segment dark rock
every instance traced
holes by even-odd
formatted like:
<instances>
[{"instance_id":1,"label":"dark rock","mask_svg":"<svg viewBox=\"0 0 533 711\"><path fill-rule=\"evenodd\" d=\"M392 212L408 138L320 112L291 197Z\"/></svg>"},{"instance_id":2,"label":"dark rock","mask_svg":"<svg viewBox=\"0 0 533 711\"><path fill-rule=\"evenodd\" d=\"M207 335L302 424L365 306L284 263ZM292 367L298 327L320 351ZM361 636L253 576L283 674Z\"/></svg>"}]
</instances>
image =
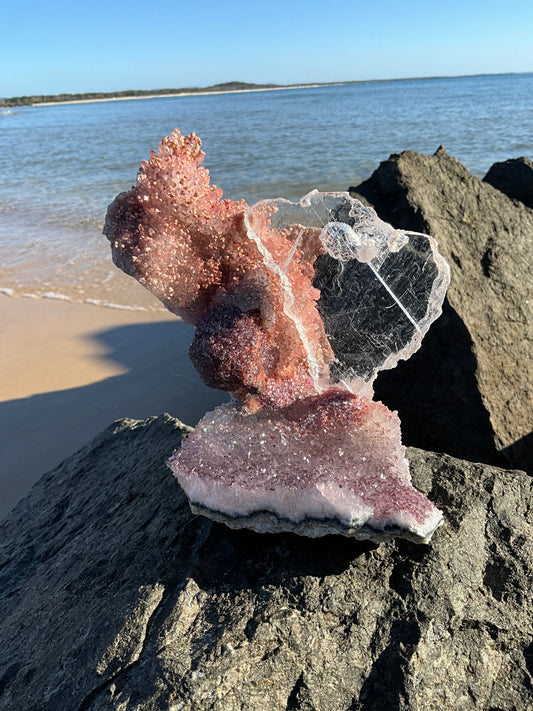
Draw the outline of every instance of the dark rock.
<instances>
[{"instance_id":1,"label":"dark rock","mask_svg":"<svg viewBox=\"0 0 533 711\"><path fill-rule=\"evenodd\" d=\"M405 443L446 452L464 458L496 464L506 461L520 468L533 472L533 453L530 436L533 419L531 364L533 360L532 318L533 298L533 212L472 175L441 147L432 157L407 151L382 163L370 178L352 191L353 196L361 195L374 206L380 217L399 228L429 233L439 241L439 249L450 264L452 275L443 317L433 325L419 352L394 370L381 373L376 383L376 397L400 412Z\"/></svg>"},{"instance_id":2,"label":"dark rock","mask_svg":"<svg viewBox=\"0 0 533 711\"><path fill-rule=\"evenodd\" d=\"M333 536L317 539L234 531L191 514L181 490L163 463L187 429L167 415L142 421L121 420L42 479L0 526L0 709L23 711L149 709L282 711L300 709L331 711L386 709L441 709L521 711L533 708L533 589L533 481L522 472L502 470L413 449L409 453L414 483L445 511L445 522L427 546L401 541L378 546Z\"/></svg>"},{"instance_id":3,"label":"dark rock","mask_svg":"<svg viewBox=\"0 0 533 711\"><path fill-rule=\"evenodd\" d=\"M510 159L506 161L493 164L486 175L483 180L491 185L511 198L521 201L528 207L533 208L533 161L526 157L521 157L516 159Z\"/></svg>"}]
</instances>

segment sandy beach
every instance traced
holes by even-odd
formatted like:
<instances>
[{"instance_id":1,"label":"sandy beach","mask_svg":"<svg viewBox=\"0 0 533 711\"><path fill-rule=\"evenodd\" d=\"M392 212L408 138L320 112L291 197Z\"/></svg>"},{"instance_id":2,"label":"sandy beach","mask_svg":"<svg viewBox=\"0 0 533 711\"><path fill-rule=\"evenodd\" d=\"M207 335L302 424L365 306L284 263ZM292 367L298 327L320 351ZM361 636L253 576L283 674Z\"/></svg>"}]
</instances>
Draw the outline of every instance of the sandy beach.
<instances>
[{"instance_id":1,"label":"sandy beach","mask_svg":"<svg viewBox=\"0 0 533 711\"><path fill-rule=\"evenodd\" d=\"M202 383L188 359L187 352L193 330L171 315L164 313L135 312L43 299L12 298L0 294L0 447L2 464L0 468L0 518L9 511L41 475L57 465L116 419L124 417L141 418L167 412L189 424L194 425L204 412L227 399L225 394L211 390Z\"/></svg>"},{"instance_id":2,"label":"sandy beach","mask_svg":"<svg viewBox=\"0 0 533 711\"><path fill-rule=\"evenodd\" d=\"M88 99L81 99L51 102L41 102L35 106L47 106L73 104L94 103L113 101L121 101L143 99L166 98L228 94L234 94L289 90L307 88L315 88L321 86L339 86L344 84L342 81L337 83L315 84L302 84L282 86L245 89L222 90L212 91L182 91L177 93L161 94L150 94L138 96L123 96Z\"/></svg>"}]
</instances>

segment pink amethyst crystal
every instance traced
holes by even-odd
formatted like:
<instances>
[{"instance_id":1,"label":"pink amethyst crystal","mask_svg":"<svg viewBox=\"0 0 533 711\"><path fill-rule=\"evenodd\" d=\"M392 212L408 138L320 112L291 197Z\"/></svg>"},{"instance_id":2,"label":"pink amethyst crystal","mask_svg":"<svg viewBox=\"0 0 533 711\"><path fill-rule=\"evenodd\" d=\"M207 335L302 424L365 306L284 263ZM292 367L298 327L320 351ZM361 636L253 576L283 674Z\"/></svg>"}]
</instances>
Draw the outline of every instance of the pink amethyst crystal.
<instances>
[{"instance_id":1,"label":"pink amethyst crystal","mask_svg":"<svg viewBox=\"0 0 533 711\"><path fill-rule=\"evenodd\" d=\"M296 203L280 199L259 202L253 206L222 199L222 192L210 184L197 136L182 136L178 130L162 141L158 153L141 165L136 187L118 196L109 208L104 232L111 242L114 262L158 296L168 309L196 327L189 355L206 384L230 392L236 401L209 412L168 462L196 511L235 528L246 527L263 532L291 531L310 536L337 533L380 541L395 535L426 542L443 518L441 512L411 485L397 414L372 399L372 384L379 370L393 367L417 350L431 323L439 316L450 273L431 236L395 230L346 193L310 193Z\"/></svg>"}]
</instances>

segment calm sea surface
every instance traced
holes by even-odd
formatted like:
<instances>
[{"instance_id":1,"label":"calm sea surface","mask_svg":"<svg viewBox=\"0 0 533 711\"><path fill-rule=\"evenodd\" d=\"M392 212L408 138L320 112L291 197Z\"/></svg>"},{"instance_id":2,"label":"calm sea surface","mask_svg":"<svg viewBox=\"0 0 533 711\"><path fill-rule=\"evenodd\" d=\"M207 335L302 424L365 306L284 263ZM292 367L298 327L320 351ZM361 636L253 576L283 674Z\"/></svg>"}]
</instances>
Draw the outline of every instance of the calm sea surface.
<instances>
[{"instance_id":1,"label":"calm sea surface","mask_svg":"<svg viewBox=\"0 0 533 711\"><path fill-rule=\"evenodd\" d=\"M107 241L101 234L107 205L116 194L132 186L140 161L147 158L150 149L156 149L160 139L178 126L184 134L194 130L202 139L212 182L223 188L226 197L252 202L269 197L297 198L314 188L325 191L344 190L368 177L383 159L407 149L432 154L441 143L475 175L482 177L494 162L524 155L533 156L533 74L404 81L274 91L0 109L0 290L10 294L58 298L134 308L159 309L158 302L112 266Z\"/></svg>"}]
</instances>

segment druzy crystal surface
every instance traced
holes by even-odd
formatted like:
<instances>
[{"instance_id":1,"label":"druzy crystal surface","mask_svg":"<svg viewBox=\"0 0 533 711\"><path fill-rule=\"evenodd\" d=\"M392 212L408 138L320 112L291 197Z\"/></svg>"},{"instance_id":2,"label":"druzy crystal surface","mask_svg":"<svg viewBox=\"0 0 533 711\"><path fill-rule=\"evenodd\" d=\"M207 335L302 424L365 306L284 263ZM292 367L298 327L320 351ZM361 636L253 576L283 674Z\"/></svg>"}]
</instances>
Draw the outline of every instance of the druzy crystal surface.
<instances>
[{"instance_id":1,"label":"druzy crystal surface","mask_svg":"<svg viewBox=\"0 0 533 711\"><path fill-rule=\"evenodd\" d=\"M442 518L440 511L411 485L397 414L372 399L372 384L380 369L391 368L417 350L431 323L439 316L450 273L431 236L396 230L346 193L309 193L296 203L282 199L260 201L253 206L222 199L222 192L210 183L197 136L183 136L176 129L141 166L136 187L118 196L109 208L104 231L111 243L115 263L158 296L168 309L197 328L188 354L206 384L230 392L235 401L207 414L168 462L188 497L193 510L234 527L248 527L262 532L291 531L315 537L334 532L379 541L398 535L427 542Z\"/></svg>"}]
</instances>

